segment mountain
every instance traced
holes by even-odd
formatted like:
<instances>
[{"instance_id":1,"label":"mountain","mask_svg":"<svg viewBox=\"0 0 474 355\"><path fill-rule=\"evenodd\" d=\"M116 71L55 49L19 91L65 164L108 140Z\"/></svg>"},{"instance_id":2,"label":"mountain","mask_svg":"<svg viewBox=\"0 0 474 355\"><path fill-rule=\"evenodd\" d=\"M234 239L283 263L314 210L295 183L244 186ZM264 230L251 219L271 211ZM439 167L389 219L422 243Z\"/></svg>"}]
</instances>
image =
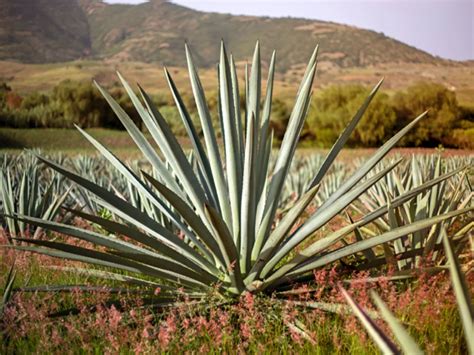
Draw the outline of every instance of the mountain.
<instances>
[{"instance_id":1,"label":"mountain","mask_svg":"<svg viewBox=\"0 0 474 355\"><path fill-rule=\"evenodd\" d=\"M0 0L0 60L12 60L29 63L59 62L82 58L101 59L116 61L134 61L179 66L185 65L183 45L186 40L194 50L198 64L209 67L215 65L221 38L225 40L227 46L239 60L247 60L257 38L262 42L262 58L270 58L272 48L278 52L278 68L283 71L298 70L303 66L316 43L321 45L320 59L325 66L350 67L362 67L374 64L389 63L440 63L444 60L376 32L340 24L306 19L241 16L201 12L163 0L155 0L139 5L129 5L107 4L99 0Z\"/></svg>"},{"instance_id":2,"label":"mountain","mask_svg":"<svg viewBox=\"0 0 474 355\"><path fill-rule=\"evenodd\" d=\"M0 58L4 60L14 60L29 63L41 63L73 60L79 58L89 56L91 52L91 41L88 20L83 9L76 1L66 0L0 0Z\"/></svg>"}]
</instances>

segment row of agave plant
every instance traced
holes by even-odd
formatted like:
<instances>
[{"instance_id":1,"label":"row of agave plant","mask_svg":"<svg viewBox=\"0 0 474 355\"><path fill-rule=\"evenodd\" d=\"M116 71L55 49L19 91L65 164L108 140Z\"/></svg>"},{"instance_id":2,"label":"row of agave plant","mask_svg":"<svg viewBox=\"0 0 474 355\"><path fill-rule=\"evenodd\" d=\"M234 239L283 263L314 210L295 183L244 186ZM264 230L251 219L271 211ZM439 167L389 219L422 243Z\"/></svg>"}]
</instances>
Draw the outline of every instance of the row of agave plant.
<instances>
[{"instance_id":1,"label":"row of agave plant","mask_svg":"<svg viewBox=\"0 0 474 355\"><path fill-rule=\"evenodd\" d=\"M10 248L91 264L88 268L64 269L104 280L113 280L140 287L154 306L170 306L184 293L197 303L204 302L206 293L215 288L225 298L234 298L245 292L282 295L286 291L310 280L314 270L336 263L351 269L367 269L380 276L389 265L400 271L394 277L409 277L422 267L420 260L428 255L442 270L447 262L453 265L453 259L442 252L444 234L448 233L455 251L459 253L469 241L472 192L465 163L454 159L415 158L404 164L400 158L383 159L404 135L424 117L424 112L391 138L368 158L357 161L353 168L340 167L336 159L381 85L377 84L324 158L316 162L305 158L295 161L296 148L310 103L317 64L317 48L313 52L299 88L284 138L276 152L272 152L272 135L270 124L276 55L271 58L265 92L262 92L262 75L259 43L255 49L251 67L245 78L245 111L240 108L240 88L233 56L228 55L222 42L218 68L219 118L221 137L217 136L200 79L190 51L186 45L186 54L191 84L200 121L201 137L169 72L165 68L165 76L192 146L190 152L186 152L147 93L139 85L137 94L119 73L121 81L149 133L150 141L125 112L101 86L97 86L143 155L146 164L124 162L84 130L77 128L102 156L99 164L89 157L68 162L35 154L36 159L50 169L48 183L29 182L27 168L14 178L5 168L2 179L2 203L8 228L12 235ZM51 231L88 242L97 248L72 245L67 240L27 237L22 232L26 226ZM343 216L348 222L334 231L328 228L330 222ZM74 226L71 216L90 221L92 228ZM59 206L65 204L68 218L58 221ZM29 201L28 188L39 197ZM160 295L153 295L156 288L162 289ZM309 302L307 307L322 306ZM38 169L35 161L31 169Z\"/></svg>"},{"instance_id":2,"label":"row of agave plant","mask_svg":"<svg viewBox=\"0 0 474 355\"><path fill-rule=\"evenodd\" d=\"M98 214L104 211L94 200L92 195L85 190L71 184L61 175L38 164L36 156L41 151L26 151L20 155L6 154L0 155L2 170L0 174L0 210L6 215L26 215L32 217L65 222L71 219L64 215L64 207L80 209L89 213ZM406 159L376 184L364 193L349 208L359 214L371 211L389 202L391 198L432 179L437 178L443 173L472 165L472 156L450 156L443 158L439 155L413 155L410 159ZM89 179L99 185L113 190L116 194L131 202L134 206L167 224L169 228L173 227L149 201L146 196L136 189L115 168L102 158L89 155L79 155L72 157L61 154L48 155L49 159L68 167L78 174ZM428 190L403 205L404 215L411 223L416 217L416 205L420 211L421 203L424 209L431 208L424 215L432 216L441 209L445 211L467 206L472 198L472 190L467 172L453 176L448 180L439 184L440 188ZM302 155L297 153L286 180L279 204L279 214L283 213L292 206L308 187L310 174L319 169L324 161L324 155L316 153ZM321 183L319 189L310 205L316 207L320 205L334 193L348 176L364 162L364 157L360 157L348 164L344 161L336 161ZM30 237L37 239L41 230L32 225L1 217L4 231L10 236ZM145 161L130 160L126 162L137 174L142 168L150 172L151 166ZM390 227L387 215L375 222L379 230L387 231ZM363 227L362 231L374 236L374 230ZM110 218L116 217L111 213ZM411 172L416 168L416 173Z\"/></svg>"}]
</instances>

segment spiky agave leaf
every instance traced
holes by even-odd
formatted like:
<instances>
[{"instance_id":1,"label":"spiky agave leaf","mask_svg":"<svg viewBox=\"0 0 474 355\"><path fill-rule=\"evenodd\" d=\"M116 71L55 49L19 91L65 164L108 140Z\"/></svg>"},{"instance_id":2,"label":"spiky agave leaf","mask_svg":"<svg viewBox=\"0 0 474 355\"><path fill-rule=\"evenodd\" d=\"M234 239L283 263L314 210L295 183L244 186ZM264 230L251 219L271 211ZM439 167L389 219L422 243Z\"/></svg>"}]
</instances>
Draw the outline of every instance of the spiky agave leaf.
<instances>
[{"instance_id":1,"label":"spiky agave leaf","mask_svg":"<svg viewBox=\"0 0 474 355\"><path fill-rule=\"evenodd\" d=\"M465 338L469 354L474 354L474 343L472 335L474 334L474 308L469 290L457 256L453 250L451 241L443 225L440 233L443 243L448 263L452 285L456 296L456 300L464 331ZM391 339L375 324L371 315L359 305L354 300L345 289L341 287L340 289L353 311L362 323L382 352L389 354L397 353L398 351ZM418 345L403 327L398 319L394 316L378 294L372 291L371 295L374 302L380 312L382 317L388 324L394 335L397 339L403 351L407 354L423 354L422 350L418 346Z\"/></svg>"},{"instance_id":2,"label":"spiky agave leaf","mask_svg":"<svg viewBox=\"0 0 474 355\"><path fill-rule=\"evenodd\" d=\"M456 297L459 312L463 326L465 339L468 346L468 350L470 354L474 354L474 341L473 337L474 331L474 307L468 287L457 256L454 252L445 228L443 228L441 232L441 237L443 238L443 242L449 266L452 284Z\"/></svg>"},{"instance_id":3,"label":"spiky agave leaf","mask_svg":"<svg viewBox=\"0 0 474 355\"><path fill-rule=\"evenodd\" d=\"M5 307L8 303L10 301L16 276L16 272L14 264L10 267L10 268L8 272L2 292L2 298L0 302L0 319L3 314Z\"/></svg>"},{"instance_id":4,"label":"spiky agave leaf","mask_svg":"<svg viewBox=\"0 0 474 355\"><path fill-rule=\"evenodd\" d=\"M385 354L399 354L401 353L389 336L375 323L372 316L362 307L355 301L345 289L341 287L340 290L348 303L352 309L354 313L364 326L369 334L381 351ZM391 312L377 293L372 292L371 295L378 309L381 314L381 318L386 321L405 354L423 354L423 352L401 324Z\"/></svg>"},{"instance_id":5,"label":"spiky agave leaf","mask_svg":"<svg viewBox=\"0 0 474 355\"><path fill-rule=\"evenodd\" d=\"M219 119L224 149L219 149L219 143L205 96L189 47L185 46L189 75L204 138L202 142L169 72L165 70L166 79L192 144L192 160L185 152L164 118L145 91L139 87L139 96L120 75L121 80L134 105L160 152L156 150L127 114L103 88L98 87L150 165L153 172L136 172L90 135L80 130L102 155L146 201L148 207L142 208L100 185L48 159L38 157L43 163L65 176L95 196L94 202L112 212L114 221L77 210L76 215L97 225L110 233L96 232L27 216L16 216L17 221L25 222L90 242L102 249L76 247L60 241L34 241L32 246L20 246L16 248L116 269L133 278L134 283L146 284L151 279L172 289L182 287L189 293L202 293L217 285L219 292L240 295L243 291L270 292L278 287L287 286L313 270L343 258L414 233L467 212L470 207L424 218L408 225L401 225L388 232L338 248L338 242L365 226L378 220L389 211L389 206L383 205L354 222L318 240L307 241L365 192L392 171L399 162L384 167L372 175L368 175L405 134L422 118L422 114L388 141L356 170L299 228L294 228L317 192L319 186L379 87L379 83L363 104L324 161L315 176L310 177L309 188L278 223L278 208L310 102L317 61L317 48L311 57L298 92L285 135L274 162L270 163L272 133L269 124L275 60L272 56L265 98L262 111L260 48L258 42L254 53L250 75L246 83L246 114L241 115L239 105L239 88L233 59L229 60L226 49L222 43L219 65ZM398 207L453 175L444 174L402 193L390 203ZM156 218L158 212L174 227L169 228Z\"/></svg>"}]
</instances>

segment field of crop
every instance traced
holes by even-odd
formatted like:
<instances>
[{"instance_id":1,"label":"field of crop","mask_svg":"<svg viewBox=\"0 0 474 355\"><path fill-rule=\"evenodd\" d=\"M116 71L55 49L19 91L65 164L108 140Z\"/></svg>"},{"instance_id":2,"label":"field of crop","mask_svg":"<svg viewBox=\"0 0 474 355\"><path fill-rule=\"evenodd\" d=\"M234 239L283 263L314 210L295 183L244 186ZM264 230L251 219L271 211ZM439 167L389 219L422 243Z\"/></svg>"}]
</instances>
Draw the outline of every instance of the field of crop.
<instances>
[{"instance_id":1,"label":"field of crop","mask_svg":"<svg viewBox=\"0 0 474 355\"><path fill-rule=\"evenodd\" d=\"M422 112L376 149L344 151L345 146L380 87L380 82L369 94L328 151L297 150L311 98L317 58L315 50L304 73L281 143L276 147L270 124L274 63L270 63L268 84L262 89L260 50L257 43L245 89L245 106L242 110L235 66L222 43L219 66L218 129L213 123L191 52L186 53L200 131L170 77L170 88L188 137L178 140L148 94L139 87L139 96L123 78L119 78L148 132L143 132L104 88L98 87L127 131L112 137L104 130L77 130L98 154L92 154L79 145L67 152L60 148L77 138L62 130L24 144L12 129L4 135L19 142L19 146L42 147L47 151L5 152L0 157L1 260L0 349L1 353L136 353L217 352L350 353L474 353L472 293L474 289L473 256L473 152L433 150L412 152L394 150L403 137L428 115Z\"/></svg>"},{"instance_id":2,"label":"field of crop","mask_svg":"<svg viewBox=\"0 0 474 355\"><path fill-rule=\"evenodd\" d=\"M387 248L377 247L325 267L314 273L305 286L291 290L276 292L269 298L246 294L233 303L226 303L214 289L206 293L205 304L192 304L185 293L181 305L162 309L144 307L147 298L145 294L137 299L137 292L146 292L133 286L133 279L129 278L131 289L118 293L123 280L104 277L107 268L85 269L82 263L6 249L2 249L0 285L6 285L9 267L15 265L15 292L4 310L2 327L4 340L2 352L61 352L66 350L144 352L156 350L169 351L273 351L284 349L289 352L306 351L313 352L316 345L320 353L335 352L377 353L377 349L350 311L339 289L341 282L360 304L375 312L369 294L375 289L426 352L462 354L466 351L462 336L462 327L449 277L445 270L446 258L435 243L431 252L404 259L394 242L387 246L395 253L388 262ZM399 211L413 211L399 217L414 221L429 215L430 211L421 212L420 204L438 193L436 214L468 206L472 199L467 175L460 168L473 165L473 155L454 156L445 152L439 155L405 154L403 163L349 206L312 239L316 240L350 223L352 219L385 204L387 198L395 198L403 193L449 171L459 171L440 185L438 191L431 189L403 205ZM14 213L70 223L88 231L102 233L104 228L94 223L88 224L64 210L45 211L46 206L58 206L61 199L63 207L78 209L114 220L119 220L118 216L108 214L90 195L44 166L39 166L30 152L19 155L3 154L2 203L5 209L8 194L12 194ZM69 157L53 155L52 159L123 197L142 211L147 208L137 191L109 164L102 159L83 155ZM278 215L289 209L305 189L305 182L322 164L325 155L304 151L299 153L285 184ZM359 159L345 151L345 157L336 162L307 210L308 214L322 205L369 156L370 152L358 152ZM81 247L91 246L86 242L44 230L28 223L20 224L4 219L2 234L3 244L26 245L8 238L13 235L23 238L62 241ZM468 233L473 223L466 216L451 220L445 227L454 238L470 290L473 291L472 246ZM371 225L360 229L360 234L364 239L393 228L387 216ZM439 227L423 231L425 249L429 240L440 233ZM150 169L149 164L143 161L128 161L133 168ZM341 246L357 237L357 233L344 237ZM378 268L366 270L370 260L379 264ZM390 332L383 321L376 321L382 328ZM406 251L419 249L407 244ZM384 165L397 158L395 153ZM4 190L10 185L14 188L9 193ZM48 288L43 285L63 285ZM76 314L64 317L69 312Z\"/></svg>"}]
</instances>

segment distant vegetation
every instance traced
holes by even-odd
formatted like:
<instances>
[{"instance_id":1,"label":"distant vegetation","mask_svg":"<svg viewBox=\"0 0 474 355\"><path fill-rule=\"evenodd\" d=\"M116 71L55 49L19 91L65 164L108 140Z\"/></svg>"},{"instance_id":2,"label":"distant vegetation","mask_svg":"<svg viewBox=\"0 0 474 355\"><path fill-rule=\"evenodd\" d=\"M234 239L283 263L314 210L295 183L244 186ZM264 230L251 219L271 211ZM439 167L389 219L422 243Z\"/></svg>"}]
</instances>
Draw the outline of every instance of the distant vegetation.
<instances>
[{"instance_id":1,"label":"distant vegetation","mask_svg":"<svg viewBox=\"0 0 474 355\"><path fill-rule=\"evenodd\" d=\"M414 130L403 139L401 146L443 146L461 148L473 148L474 136L474 109L460 106L457 101L455 93L438 84L419 83L391 95L381 92L376 96L348 143L352 147L373 147L381 144L420 113L429 108L429 117L421 122ZM83 128L103 128L122 129L120 122L97 90L90 83L67 81L60 82L50 93L35 93L20 95L5 84L0 85L0 127L21 128L72 128L76 124ZM333 85L321 90L313 100L303 132L303 140L307 145L325 148L330 147L337 138L339 133L348 123L368 93L369 88L359 85ZM289 103L281 97L275 97L272 108L272 126L277 141L281 140L285 131L290 113ZM175 134L184 135L185 131L178 113L170 96L161 94L153 96L163 115L169 122ZM139 119L129 99L121 89L111 88L111 93L134 121L138 123ZM217 99L215 91L208 94L208 102L217 127ZM183 95L186 105L191 113L195 112L194 102L189 95Z\"/></svg>"}]
</instances>

